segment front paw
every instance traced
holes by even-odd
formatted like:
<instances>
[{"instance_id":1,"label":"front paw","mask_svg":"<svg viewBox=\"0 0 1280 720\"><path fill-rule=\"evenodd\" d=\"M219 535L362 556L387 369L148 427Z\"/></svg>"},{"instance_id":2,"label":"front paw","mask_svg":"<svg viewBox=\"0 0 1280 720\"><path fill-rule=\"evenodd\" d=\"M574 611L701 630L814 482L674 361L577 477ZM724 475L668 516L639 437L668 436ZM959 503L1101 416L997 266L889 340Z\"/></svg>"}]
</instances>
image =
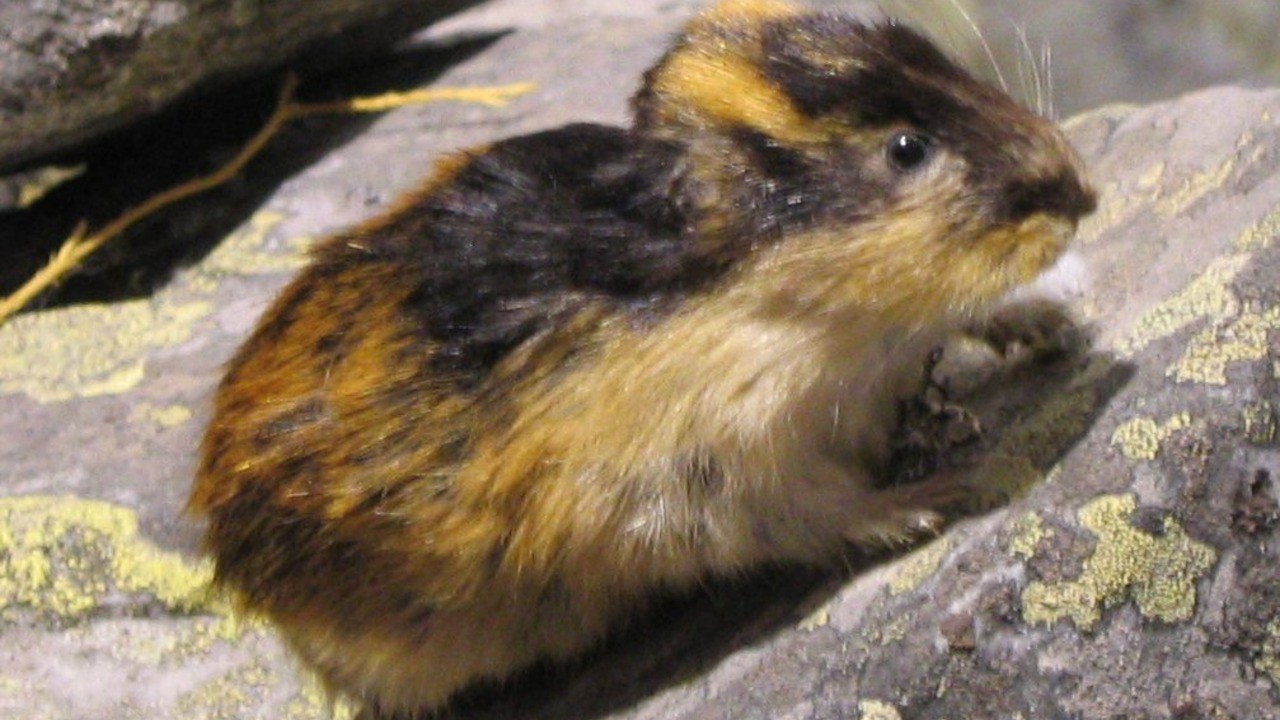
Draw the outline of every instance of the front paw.
<instances>
[{"instance_id":1,"label":"front paw","mask_svg":"<svg viewBox=\"0 0 1280 720\"><path fill-rule=\"evenodd\" d=\"M986 319L969 328L969 334L983 341L1007 360L1030 359L1037 362L1049 362L1078 353L1088 346L1088 335L1066 306L1054 300L1034 298L1019 301L1003 306Z\"/></svg>"}]
</instances>

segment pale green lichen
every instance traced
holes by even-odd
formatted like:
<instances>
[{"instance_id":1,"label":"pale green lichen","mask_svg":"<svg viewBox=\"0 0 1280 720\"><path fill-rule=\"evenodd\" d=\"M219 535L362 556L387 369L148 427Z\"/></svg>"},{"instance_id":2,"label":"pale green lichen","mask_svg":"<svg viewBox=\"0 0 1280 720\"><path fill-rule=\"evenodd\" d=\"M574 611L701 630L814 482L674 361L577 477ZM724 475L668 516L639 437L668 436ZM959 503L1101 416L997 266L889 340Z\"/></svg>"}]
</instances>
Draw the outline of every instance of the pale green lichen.
<instances>
[{"instance_id":1,"label":"pale green lichen","mask_svg":"<svg viewBox=\"0 0 1280 720\"><path fill-rule=\"evenodd\" d=\"M286 718L329 718L337 720L336 715L329 713L330 702L322 687L316 684L311 684L284 705L284 713Z\"/></svg>"},{"instance_id":2,"label":"pale green lichen","mask_svg":"<svg viewBox=\"0 0 1280 720\"><path fill-rule=\"evenodd\" d=\"M145 379L147 358L157 349L177 346L191 338L194 323L212 312L214 305L201 297L212 293L223 276L293 271L304 264L311 238L301 237L282 242L280 247L267 248L269 234L285 219L281 213L260 211L188 272L170 289L150 298L107 304L92 304L59 308L23 314L0 326L0 394L22 393L43 404L82 398L123 394L137 387ZM159 424L179 422L176 410L169 409Z\"/></svg>"},{"instance_id":3,"label":"pale green lichen","mask_svg":"<svg viewBox=\"0 0 1280 720\"><path fill-rule=\"evenodd\" d=\"M1175 191L1155 204L1155 211L1166 217L1176 217L1191 205L1222 186L1236 168L1236 153L1228 156L1216 167L1205 170L1187 177Z\"/></svg>"},{"instance_id":4,"label":"pale green lichen","mask_svg":"<svg viewBox=\"0 0 1280 720\"><path fill-rule=\"evenodd\" d=\"M194 617L188 622L173 625L163 633L127 635L116 647L114 653L119 659L139 666L153 667L165 662L181 662L189 658L203 657L217 646L237 643L248 637L250 633L266 633L266 625L261 621L249 620L228 612L204 617Z\"/></svg>"},{"instance_id":5,"label":"pale green lichen","mask_svg":"<svg viewBox=\"0 0 1280 720\"><path fill-rule=\"evenodd\" d=\"M867 629L865 636L869 642L879 645L886 645L903 640L912 626L911 614L902 614L889 622L876 625Z\"/></svg>"},{"instance_id":6,"label":"pale green lichen","mask_svg":"<svg viewBox=\"0 0 1280 720\"><path fill-rule=\"evenodd\" d=\"M1176 432L1191 427L1190 413L1182 412L1174 415L1161 424L1151 418L1141 417L1129 420L1117 427L1111 438L1111 443L1119 448L1126 457L1132 460L1154 460L1158 455L1162 444Z\"/></svg>"},{"instance_id":7,"label":"pale green lichen","mask_svg":"<svg viewBox=\"0 0 1280 720\"><path fill-rule=\"evenodd\" d=\"M866 700L859 702L859 720L902 720L901 714L895 707L885 702L874 700Z\"/></svg>"},{"instance_id":8,"label":"pale green lichen","mask_svg":"<svg viewBox=\"0 0 1280 720\"><path fill-rule=\"evenodd\" d=\"M1011 554L1024 560L1028 560L1034 556L1036 550L1043 541L1052 538L1054 534L1053 530L1046 527L1042 518L1036 512L1028 512L1019 517L1010 524L1008 547Z\"/></svg>"},{"instance_id":9,"label":"pale green lichen","mask_svg":"<svg viewBox=\"0 0 1280 720\"><path fill-rule=\"evenodd\" d=\"M1227 383L1226 370L1231 363L1263 360L1269 356L1269 333L1280 330L1280 307L1274 307L1262 312L1244 312L1225 324L1204 329L1192 339L1182 357L1168 369L1167 374L1179 381L1188 381L1221 386Z\"/></svg>"},{"instance_id":10,"label":"pale green lichen","mask_svg":"<svg viewBox=\"0 0 1280 720\"><path fill-rule=\"evenodd\" d=\"M888 584L889 594L895 596L900 595L915 589L926 579L934 573L950 549L950 544L946 537L941 537L911 553L898 564Z\"/></svg>"},{"instance_id":11,"label":"pale green lichen","mask_svg":"<svg viewBox=\"0 0 1280 720\"><path fill-rule=\"evenodd\" d=\"M272 668L264 661L260 659L233 668L217 679L205 683L179 697L175 707L177 717L198 717L207 720L239 720L243 718L256 716L256 712L263 703L263 696L272 690L275 682Z\"/></svg>"},{"instance_id":12,"label":"pale green lichen","mask_svg":"<svg viewBox=\"0 0 1280 720\"><path fill-rule=\"evenodd\" d=\"M806 632L810 632L828 625L830 621L830 615L831 601L827 601L810 613L798 623L797 628Z\"/></svg>"},{"instance_id":13,"label":"pale green lichen","mask_svg":"<svg viewBox=\"0 0 1280 720\"><path fill-rule=\"evenodd\" d=\"M140 403L131 410L130 419L136 422L140 421L149 423L165 429L177 427L187 422L193 416L190 407L176 404L163 406L159 406L148 403Z\"/></svg>"},{"instance_id":14,"label":"pale green lichen","mask_svg":"<svg viewBox=\"0 0 1280 720\"><path fill-rule=\"evenodd\" d=\"M1217 258L1211 262L1204 272L1179 292L1140 318L1127 337L1118 343L1118 349L1129 356L1144 348L1152 342L1169 337L1196 322L1204 320L1226 320L1240 314L1240 304L1230 286L1252 257L1242 253Z\"/></svg>"},{"instance_id":15,"label":"pale green lichen","mask_svg":"<svg viewBox=\"0 0 1280 720\"><path fill-rule=\"evenodd\" d=\"M306 249L313 243L310 237L293 238L285 242L283 252L268 249L269 236L287 216L277 212L264 210L254 214L245 225L224 239L211 254L196 266L198 273L215 279L229 275L251 275L294 271L306 264Z\"/></svg>"},{"instance_id":16,"label":"pale green lichen","mask_svg":"<svg viewBox=\"0 0 1280 720\"><path fill-rule=\"evenodd\" d=\"M213 306L206 302L175 304L158 299L142 299L110 305L98 304L58 308L21 315L0 326L0 394L22 393L43 404L77 398L122 394L137 386L145 375L146 356L157 348L177 346L191 338L193 323L211 312Z\"/></svg>"},{"instance_id":17,"label":"pale green lichen","mask_svg":"<svg viewBox=\"0 0 1280 720\"><path fill-rule=\"evenodd\" d=\"M0 499L0 618L11 618L20 611L32 611L48 618L69 621L83 619L111 593L125 593L146 596L173 612L190 613L215 609L217 605L207 592L212 569L206 564L190 564L176 553L161 550L139 536L136 514L130 509L98 501L67 497L32 496Z\"/></svg>"},{"instance_id":18,"label":"pale green lichen","mask_svg":"<svg viewBox=\"0 0 1280 720\"><path fill-rule=\"evenodd\" d=\"M1243 232L1236 238L1235 245L1238 250L1245 251L1253 251L1267 248L1280 234L1280 209L1276 209L1256 224Z\"/></svg>"},{"instance_id":19,"label":"pale green lichen","mask_svg":"<svg viewBox=\"0 0 1280 720\"><path fill-rule=\"evenodd\" d=\"M1241 411L1241 418L1244 438L1249 443L1259 446L1268 446L1276 444L1280 436L1280 429L1275 406L1268 400L1262 400L1257 402L1247 404Z\"/></svg>"},{"instance_id":20,"label":"pale green lichen","mask_svg":"<svg viewBox=\"0 0 1280 720\"><path fill-rule=\"evenodd\" d=\"M1053 583L1031 582L1023 592L1023 615L1026 622L1050 624L1059 619L1071 618L1080 630L1089 631L1099 620L1103 609L1133 598L1143 617L1170 623L1188 620L1194 610L1196 598L1195 581L1216 562L1216 553L1212 548L1189 537L1172 518L1166 518L1160 535L1147 534L1132 527L1129 520L1137 505L1133 495L1100 496L1080 509L1078 516L1081 524L1097 536L1096 550L1084 563L1083 572L1076 581Z\"/></svg>"},{"instance_id":21,"label":"pale green lichen","mask_svg":"<svg viewBox=\"0 0 1280 720\"><path fill-rule=\"evenodd\" d=\"M1167 165L1162 161L1158 161L1139 174L1135 187L1142 189L1152 189L1158 187L1161 183L1164 177Z\"/></svg>"},{"instance_id":22,"label":"pale green lichen","mask_svg":"<svg viewBox=\"0 0 1280 720\"><path fill-rule=\"evenodd\" d=\"M1268 676L1273 684L1280 688L1280 621L1274 620L1267 625L1267 634L1259 655L1254 662L1255 668Z\"/></svg>"},{"instance_id":23,"label":"pale green lichen","mask_svg":"<svg viewBox=\"0 0 1280 720\"><path fill-rule=\"evenodd\" d=\"M283 720L313 720L317 718L327 718L327 720L353 720L357 714L357 707L349 700L331 697L314 677L310 677L299 692L285 704Z\"/></svg>"}]
</instances>

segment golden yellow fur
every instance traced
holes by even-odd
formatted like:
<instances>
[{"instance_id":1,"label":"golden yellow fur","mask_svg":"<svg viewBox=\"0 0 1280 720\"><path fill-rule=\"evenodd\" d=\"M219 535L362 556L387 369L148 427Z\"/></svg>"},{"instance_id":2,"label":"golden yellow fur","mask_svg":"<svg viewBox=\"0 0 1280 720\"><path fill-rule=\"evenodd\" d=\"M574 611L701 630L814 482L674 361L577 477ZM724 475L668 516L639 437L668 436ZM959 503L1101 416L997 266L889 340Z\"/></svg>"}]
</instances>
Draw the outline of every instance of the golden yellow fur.
<instances>
[{"instance_id":1,"label":"golden yellow fur","mask_svg":"<svg viewBox=\"0 0 1280 720\"><path fill-rule=\"evenodd\" d=\"M661 593L773 561L836 562L847 543L894 541L931 527L964 490L943 478L889 489L879 487L899 400L918 389L926 356L950 331L984 316L1001 296L1053 264L1093 201L1076 156L1056 129L932 56L925 59L947 76L905 75L909 87L869 108L826 105L821 83L847 72L848 88L864 81L861 65L890 78L928 49L905 52L890 44L926 42L893 27L839 26L865 35L867 58L838 55L843 38L814 30L787 4L742 0L704 13L651 73L637 100L636 130L567 129L562 132L604 152L632 143L596 177L552 170L570 151L534 135L447 158L428 181L382 216L319 245L314 264L281 295L233 362L218 394L190 507L210 517L207 545L216 558L219 582L234 589L249 610L267 615L331 688L364 701L368 718L429 713L477 681L506 679L539 660L578 656ZM556 254L598 225L533 213L522 191L531 186L564 203L563 184L586 196L625 165L647 173L617 197L592 268ZM910 90L933 94L953 124L912 122ZM640 237L616 237L654 192L664 199ZM667 282L623 273L626 250ZM548 228L552 241L523 245L519 232ZM554 278L536 287L524 273ZM587 216L607 214L584 200Z\"/></svg>"}]
</instances>

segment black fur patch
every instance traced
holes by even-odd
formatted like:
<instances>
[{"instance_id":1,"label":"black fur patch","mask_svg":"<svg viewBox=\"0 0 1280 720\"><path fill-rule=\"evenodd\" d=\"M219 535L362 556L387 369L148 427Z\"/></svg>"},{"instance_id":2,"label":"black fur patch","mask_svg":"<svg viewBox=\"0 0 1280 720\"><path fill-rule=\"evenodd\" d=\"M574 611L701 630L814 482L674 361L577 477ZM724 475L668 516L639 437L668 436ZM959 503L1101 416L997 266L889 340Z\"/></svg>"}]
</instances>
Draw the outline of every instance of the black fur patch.
<instances>
[{"instance_id":1,"label":"black fur patch","mask_svg":"<svg viewBox=\"0 0 1280 720\"><path fill-rule=\"evenodd\" d=\"M765 75L790 96L799 111L813 118L840 112L853 115L860 124L874 127L902 121L918 126L945 122L957 109L954 92L976 83L922 35L901 24L867 25L851 17L834 14L815 14L768 24L762 34ZM930 78L930 83L922 84L920 78Z\"/></svg>"},{"instance_id":2,"label":"black fur patch","mask_svg":"<svg viewBox=\"0 0 1280 720\"><path fill-rule=\"evenodd\" d=\"M799 152L754 129L742 127L729 132L741 150L757 181L740 183L738 189L743 195L738 204L741 214L742 233L759 238L776 238L786 229L796 229L810 224L826 205L831 187L825 170Z\"/></svg>"},{"instance_id":3,"label":"black fur patch","mask_svg":"<svg viewBox=\"0 0 1280 720\"><path fill-rule=\"evenodd\" d=\"M430 361L431 369L464 382L478 380L513 347L589 305L605 304L630 313L654 312L673 305L670 301L701 289L721 275L726 260L708 257L692 240L692 213L682 194L682 157L675 145L643 138L618 128L581 124L500 142L472 160L444 185L358 241L361 249L350 249L341 237L321 250L319 264L394 263L415 286L404 308L437 351Z\"/></svg>"},{"instance_id":4,"label":"black fur patch","mask_svg":"<svg viewBox=\"0 0 1280 720\"><path fill-rule=\"evenodd\" d=\"M991 221L1018 221L1038 211L1075 219L1093 210L1094 195L1068 166L1044 178L1041 160L1060 151L1037 142L1052 130L1046 123L1003 93L972 77L921 34L899 23L869 25L850 17L833 14L815 14L771 23L763 29L763 73L788 95L799 110L810 117L837 116L867 130L909 125L969 161L968 183L975 197L987 199Z\"/></svg>"},{"instance_id":5,"label":"black fur patch","mask_svg":"<svg viewBox=\"0 0 1280 720\"><path fill-rule=\"evenodd\" d=\"M720 128L730 142L721 159L689 158L680 142L655 138L648 86L636 96L636 130L579 124L500 142L476 155L425 196L356 236L339 236L321 247L310 273L278 307L262 334L292 322L290 303L312 289L361 277L355 269L368 262L395 269L391 281L410 284L403 311L422 335L426 376L452 379L456 387L474 390L513 349L587 310L621 313L646 324L681 305L689 295L707 290L740 258L801 228L830 221L844 226L881 211L892 195L894 178L874 168L884 159L866 154L879 144L833 142L798 148L749 128ZM905 123L969 161L967 182L977 211L994 224L1041 211L1077 217L1093 200L1070 167L1045 167L1062 159L1058 146L1040 142L1053 128L995 90L972 78L918 33L900 24L871 25L829 13L766 22L756 62L768 80L788 94L802 114L843 117L850 133L858 136ZM690 164L724 163L708 173L721 181L712 195L720 207L699 209L702 189L690 179ZM699 212L714 212L723 236L698 238ZM339 296L377 291L361 286ZM661 136L680 137L676 126Z\"/></svg>"},{"instance_id":6,"label":"black fur patch","mask_svg":"<svg viewBox=\"0 0 1280 720\"><path fill-rule=\"evenodd\" d=\"M1080 217L1090 213L1096 208L1096 197L1093 192L1083 187L1072 176L1060 175L1049 179L1026 181L1016 181L1007 186L1003 194L1004 204L1001 210L1003 217L1012 222L1020 221L1038 212L1049 212L1065 217Z\"/></svg>"}]
</instances>

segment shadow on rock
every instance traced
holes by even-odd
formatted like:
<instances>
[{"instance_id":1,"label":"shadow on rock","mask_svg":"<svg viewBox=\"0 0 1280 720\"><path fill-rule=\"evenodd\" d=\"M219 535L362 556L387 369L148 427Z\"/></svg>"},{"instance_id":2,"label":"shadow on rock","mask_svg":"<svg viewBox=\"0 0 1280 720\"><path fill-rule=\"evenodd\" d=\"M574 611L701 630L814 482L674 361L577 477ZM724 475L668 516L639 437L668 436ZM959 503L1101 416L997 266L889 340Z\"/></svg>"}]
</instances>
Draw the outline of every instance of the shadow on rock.
<instances>
[{"instance_id":1,"label":"shadow on rock","mask_svg":"<svg viewBox=\"0 0 1280 720\"><path fill-rule=\"evenodd\" d=\"M83 219L94 230L159 192L211 172L230 159L262 125L276 103L282 76L240 84L186 100L167 112L50 162L88 166L84 175L57 188L26 210L0 214L0 245L6 258L0 271L0 294L8 294L35 273ZM136 224L89 259L70 280L38 300L32 307L123 300L147 295L165 283L176 269L201 259L254 212L284 182L357 135L377 118L375 114L338 114L297 120L287 125L235 179L204 194L180 202ZM428 85L445 70L478 54L502 36L494 33L448 46L414 49L323 75L302 78L301 101L319 101L404 90Z\"/></svg>"}]
</instances>

